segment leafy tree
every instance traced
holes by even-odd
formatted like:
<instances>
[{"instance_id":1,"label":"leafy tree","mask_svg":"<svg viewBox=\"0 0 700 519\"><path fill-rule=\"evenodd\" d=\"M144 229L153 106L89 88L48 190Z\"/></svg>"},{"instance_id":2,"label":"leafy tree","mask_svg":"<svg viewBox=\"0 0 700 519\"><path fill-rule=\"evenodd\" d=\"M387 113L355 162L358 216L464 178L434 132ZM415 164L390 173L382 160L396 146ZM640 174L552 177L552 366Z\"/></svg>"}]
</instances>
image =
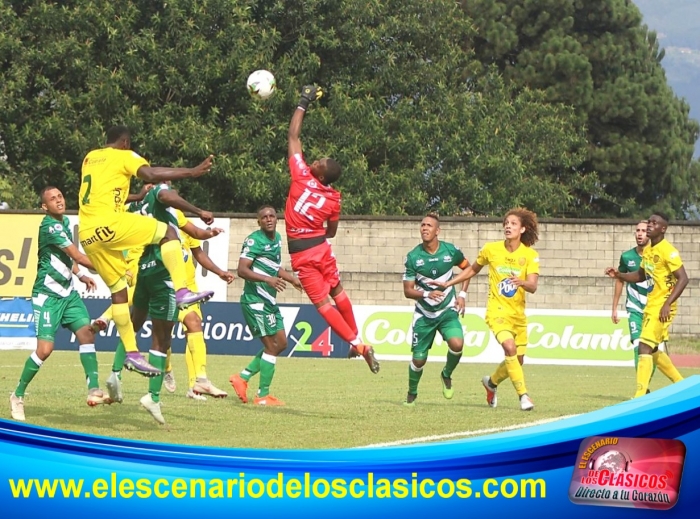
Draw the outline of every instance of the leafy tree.
<instances>
[{"instance_id":1,"label":"leafy tree","mask_svg":"<svg viewBox=\"0 0 700 519\"><path fill-rule=\"evenodd\" d=\"M593 201L601 214L621 215L620 206L609 201L632 198L637 210L653 207L662 208L677 216L682 216L686 207L696 201L688 197L699 178L693 176L690 164L699 129L697 122L688 119L689 107L685 102L676 98L667 84L660 62L663 56L655 34L641 24L641 16L635 5L627 0L495 0L463 0L462 7L474 21L478 34L474 46L477 57L485 65L495 64L507 79L519 87L543 90L548 101L575 106L579 119L587 128L588 151L582 172L597 172L608 199Z\"/></svg>"}]
</instances>

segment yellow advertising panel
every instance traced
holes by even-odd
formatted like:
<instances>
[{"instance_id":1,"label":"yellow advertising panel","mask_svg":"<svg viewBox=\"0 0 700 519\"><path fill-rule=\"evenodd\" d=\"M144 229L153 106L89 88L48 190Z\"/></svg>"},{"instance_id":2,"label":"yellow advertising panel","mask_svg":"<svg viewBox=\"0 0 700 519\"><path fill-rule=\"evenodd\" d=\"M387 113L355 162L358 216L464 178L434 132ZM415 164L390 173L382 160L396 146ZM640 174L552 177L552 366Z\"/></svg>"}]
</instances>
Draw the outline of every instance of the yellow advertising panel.
<instances>
[{"instance_id":1,"label":"yellow advertising panel","mask_svg":"<svg viewBox=\"0 0 700 519\"><path fill-rule=\"evenodd\" d=\"M0 297L30 297L37 270L38 236L39 227L44 215L0 214Z\"/></svg>"}]
</instances>

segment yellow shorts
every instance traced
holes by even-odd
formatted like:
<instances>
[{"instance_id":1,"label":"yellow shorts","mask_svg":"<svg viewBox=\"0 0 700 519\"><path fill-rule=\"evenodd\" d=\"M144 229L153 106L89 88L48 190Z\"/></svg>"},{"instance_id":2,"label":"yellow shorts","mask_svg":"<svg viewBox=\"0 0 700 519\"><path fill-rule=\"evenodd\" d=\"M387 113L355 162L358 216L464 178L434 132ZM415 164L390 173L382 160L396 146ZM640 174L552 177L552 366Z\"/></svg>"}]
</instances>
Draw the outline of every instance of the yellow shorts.
<instances>
[{"instance_id":1,"label":"yellow shorts","mask_svg":"<svg viewBox=\"0 0 700 519\"><path fill-rule=\"evenodd\" d=\"M669 329L677 311L672 311L669 321L663 322L659 319L659 309L654 309L650 312L645 312L643 317L641 334L639 340L640 344L645 344L655 349L659 344L668 340Z\"/></svg>"},{"instance_id":2,"label":"yellow shorts","mask_svg":"<svg viewBox=\"0 0 700 519\"><path fill-rule=\"evenodd\" d=\"M98 273L110 288L126 276L128 266L123 251L146 246L150 244L157 243L164 237L167 230L167 224L146 216L133 213L116 213L102 219L99 224L86 227L79 224L79 239L82 246Z\"/></svg>"},{"instance_id":3,"label":"yellow shorts","mask_svg":"<svg viewBox=\"0 0 700 519\"><path fill-rule=\"evenodd\" d=\"M527 328L527 320L525 316L500 316L492 317L486 316L486 322L495 337L501 344L509 338L514 338L517 350L517 355L525 355L528 343Z\"/></svg>"}]
</instances>

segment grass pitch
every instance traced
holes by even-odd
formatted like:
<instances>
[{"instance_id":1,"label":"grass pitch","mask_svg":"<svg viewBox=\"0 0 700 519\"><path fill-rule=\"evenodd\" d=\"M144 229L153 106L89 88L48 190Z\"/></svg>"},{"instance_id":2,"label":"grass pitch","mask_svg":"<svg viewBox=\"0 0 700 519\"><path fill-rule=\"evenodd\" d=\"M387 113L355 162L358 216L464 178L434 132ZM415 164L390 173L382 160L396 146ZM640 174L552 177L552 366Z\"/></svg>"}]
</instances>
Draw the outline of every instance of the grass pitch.
<instances>
[{"instance_id":1,"label":"grass pitch","mask_svg":"<svg viewBox=\"0 0 700 519\"><path fill-rule=\"evenodd\" d=\"M525 365L528 390L536 405L532 412L521 412L513 386L507 381L500 386L498 409L487 407L480 380L483 375L490 374L495 366L482 364L461 364L453 373L454 399L447 400L442 397L440 378L442 363L430 362L426 365L415 409L402 407L407 385L407 363L383 361L379 375L372 375L363 361L298 358L279 358L271 393L286 403L285 407L267 408L241 404L228 382L229 376L246 366L250 357L209 355L208 374L215 385L229 392L229 398L199 402L186 398L187 383L184 355L173 355L173 365L178 387L174 394L161 392L162 410L168 425L160 427L139 404L139 398L147 392L148 380L136 374L123 371L124 403L91 408L85 404L86 391L83 372L77 352L60 351L52 354L28 388L25 403L27 423L96 435L148 441L225 447L305 449L334 449L381 444L410 443L475 436L595 410L630 399L635 387L634 370L629 368L552 366ZM5 400L0 417L10 419L8 396L15 387L29 351L1 351L0 356L0 388ZM102 352L98 357L100 364L100 380L103 387L111 365L112 354ZM670 382L658 371L651 382L652 391L665 386ZM259 380L255 376L248 387L251 402ZM679 369L684 376L700 374L699 369Z\"/></svg>"}]
</instances>

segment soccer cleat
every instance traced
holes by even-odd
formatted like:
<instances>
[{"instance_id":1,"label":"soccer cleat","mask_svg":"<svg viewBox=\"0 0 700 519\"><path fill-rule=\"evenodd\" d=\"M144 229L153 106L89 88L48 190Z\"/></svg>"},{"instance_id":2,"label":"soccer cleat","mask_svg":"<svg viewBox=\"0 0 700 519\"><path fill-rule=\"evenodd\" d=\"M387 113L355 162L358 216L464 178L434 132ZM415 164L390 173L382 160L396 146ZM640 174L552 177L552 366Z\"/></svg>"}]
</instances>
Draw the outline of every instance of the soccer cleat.
<instances>
[{"instance_id":1,"label":"soccer cleat","mask_svg":"<svg viewBox=\"0 0 700 519\"><path fill-rule=\"evenodd\" d=\"M441 374L442 391L444 398L448 399L452 399L454 395L454 390L452 387L452 383L451 378L444 377L441 372L440 376Z\"/></svg>"},{"instance_id":2,"label":"soccer cleat","mask_svg":"<svg viewBox=\"0 0 700 519\"><path fill-rule=\"evenodd\" d=\"M161 409L160 402L154 402L150 393L148 393L140 399L141 406L145 408L158 423L162 425L165 424L165 420L162 414Z\"/></svg>"},{"instance_id":3,"label":"soccer cleat","mask_svg":"<svg viewBox=\"0 0 700 519\"><path fill-rule=\"evenodd\" d=\"M213 291L192 292L186 288L181 288L176 293L176 304L179 310L185 309L197 303L204 303L213 297L214 293Z\"/></svg>"},{"instance_id":4,"label":"soccer cleat","mask_svg":"<svg viewBox=\"0 0 700 519\"><path fill-rule=\"evenodd\" d=\"M109 320L102 317L98 317L98 318L94 320L90 326L91 330L96 334L102 331L106 330L109 324Z\"/></svg>"},{"instance_id":5,"label":"soccer cleat","mask_svg":"<svg viewBox=\"0 0 700 519\"><path fill-rule=\"evenodd\" d=\"M364 344L362 344L363 348L363 352L361 355L356 346L351 345L350 349L348 353L348 358L355 358L362 355L368 365L370 369L374 374L378 373L380 369L380 365L375 356L372 346Z\"/></svg>"},{"instance_id":6,"label":"soccer cleat","mask_svg":"<svg viewBox=\"0 0 700 519\"><path fill-rule=\"evenodd\" d=\"M22 397L17 397L13 392L10 396L10 403L11 415L14 420L25 421L24 402Z\"/></svg>"},{"instance_id":7,"label":"soccer cleat","mask_svg":"<svg viewBox=\"0 0 700 519\"><path fill-rule=\"evenodd\" d=\"M207 395L211 396L215 398L225 398L229 395L224 391L219 389L214 386L209 379L197 379L192 389L195 394L203 395Z\"/></svg>"},{"instance_id":8,"label":"soccer cleat","mask_svg":"<svg viewBox=\"0 0 700 519\"><path fill-rule=\"evenodd\" d=\"M484 376L482 379L482 383L486 391L486 400L489 406L493 408L497 408L497 388L492 387L490 380L490 376Z\"/></svg>"},{"instance_id":9,"label":"soccer cleat","mask_svg":"<svg viewBox=\"0 0 700 519\"><path fill-rule=\"evenodd\" d=\"M87 398L87 406L93 407L104 404L105 405L109 405L113 402L111 398L107 395L99 388L94 388L89 390Z\"/></svg>"},{"instance_id":10,"label":"soccer cleat","mask_svg":"<svg viewBox=\"0 0 700 519\"><path fill-rule=\"evenodd\" d=\"M150 364L143 356L140 352L136 351L137 352L129 352L126 354L126 358L124 362L124 367L128 370L133 371L147 377L153 377L161 374L161 371Z\"/></svg>"},{"instance_id":11,"label":"soccer cleat","mask_svg":"<svg viewBox=\"0 0 700 519\"><path fill-rule=\"evenodd\" d=\"M254 405L269 406L282 406L286 405L280 400L271 395L268 395L264 397L255 397L254 401Z\"/></svg>"},{"instance_id":12,"label":"soccer cleat","mask_svg":"<svg viewBox=\"0 0 700 519\"><path fill-rule=\"evenodd\" d=\"M176 390L176 383L173 371L167 371L164 376L163 381L163 385L169 393L174 393Z\"/></svg>"},{"instance_id":13,"label":"soccer cleat","mask_svg":"<svg viewBox=\"0 0 700 519\"><path fill-rule=\"evenodd\" d=\"M123 402L123 396L121 384L121 380L119 378L118 373L112 372L106 381L106 386L109 396L109 397L112 402L121 403Z\"/></svg>"},{"instance_id":14,"label":"soccer cleat","mask_svg":"<svg viewBox=\"0 0 700 519\"><path fill-rule=\"evenodd\" d=\"M197 394L191 389L193 388L189 388L186 394L186 397L197 401L206 401L207 399L205 396Z\"/></svg>"},{"instance_id":15,"label":"soccer cleat","mask_svg":"<svg viewBox=\"0 0 700 519\"><path fill-rule=\"evenodd\" d=\"M415 407L416 405L417 394L415 394L407 393L407 395L406 399L403 403L403 406L408 407Z\"/></svg>"},{"instance_id":16,"label":"soccer cleat","mask_svg":"<svg viewBox=\"0 0 700 519\"><path fill-rule=\"evenodd\" d=\"M534 404L532 400L527 394L523 394L520 398L520 406L521 410L525 411L529 411L533 409L534 408Z\"/></svg>"},{"instance_id":17,"label":"soccer cleat","mask_svg":"<svg viewBox=\"0 0 700 519\"><path fill-rule=\"evenodd\" d=\"M237 395L241 402L245 404L248 403L247 393L248 383L238 374L233 374L229 380Z\"/></svg>"}]
</instances>

